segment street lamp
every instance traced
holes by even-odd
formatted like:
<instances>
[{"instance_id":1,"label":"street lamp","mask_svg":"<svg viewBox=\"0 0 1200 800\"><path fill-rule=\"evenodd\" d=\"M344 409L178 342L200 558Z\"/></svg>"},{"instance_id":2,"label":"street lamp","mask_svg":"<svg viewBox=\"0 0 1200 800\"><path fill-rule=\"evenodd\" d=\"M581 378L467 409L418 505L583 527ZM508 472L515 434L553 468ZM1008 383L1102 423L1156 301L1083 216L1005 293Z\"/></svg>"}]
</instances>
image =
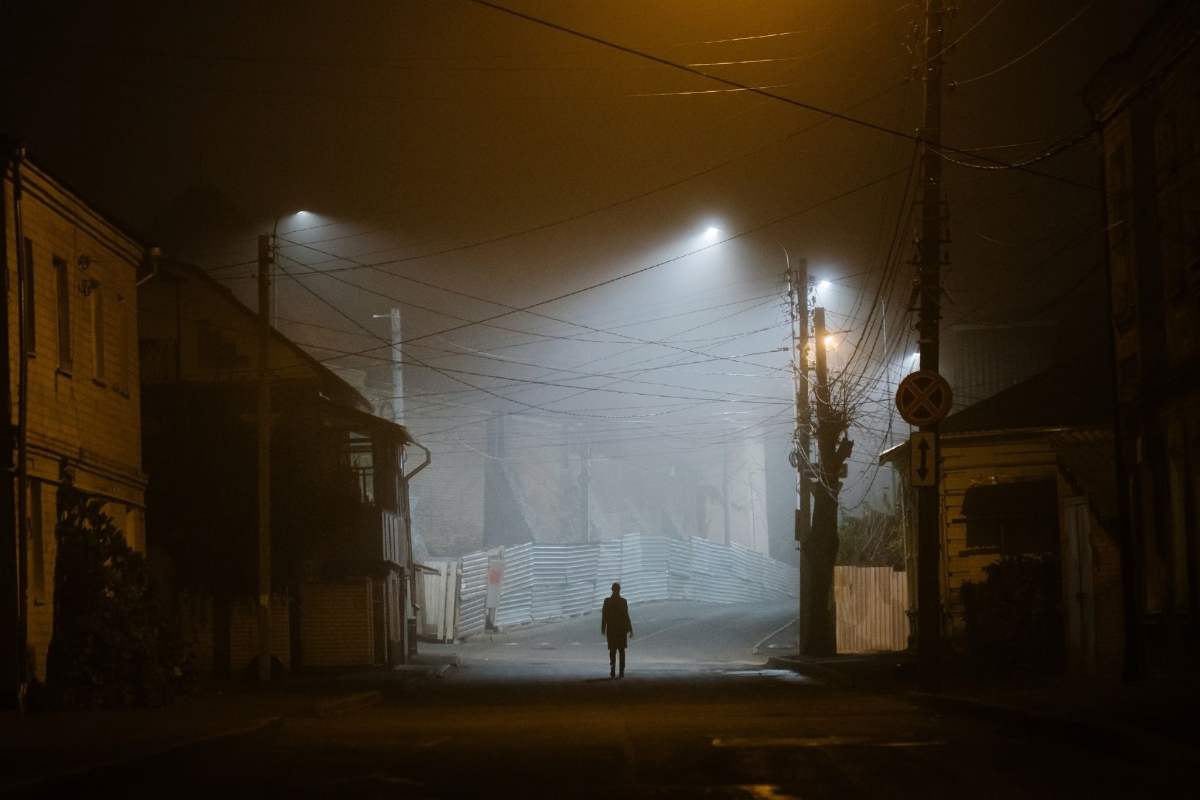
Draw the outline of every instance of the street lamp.
<instances>
[{"instance_id":1,"label":"street lamp","mask_svg":"<svg viewBox=\"0 0 1200 800\"><path fill-rule=\"evenodd\" d=\"M720 238L721 230L713 225L706 228L703 234L703 240L707 243L714 243Z\"/></svg>"}]
</instances>

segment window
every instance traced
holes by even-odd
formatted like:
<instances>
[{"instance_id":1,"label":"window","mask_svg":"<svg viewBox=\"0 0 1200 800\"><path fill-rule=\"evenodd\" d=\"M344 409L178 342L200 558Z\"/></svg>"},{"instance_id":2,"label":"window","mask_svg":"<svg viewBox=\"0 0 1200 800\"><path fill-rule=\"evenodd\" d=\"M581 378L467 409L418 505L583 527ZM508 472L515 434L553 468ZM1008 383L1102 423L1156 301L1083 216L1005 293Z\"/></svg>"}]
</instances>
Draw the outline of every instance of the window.
<instances>
[{"instance_id":1,"label":"window","mask_svg":"<svg viewBox=\"0 0 1200 800\"><path fill-rule=\"evenodd\" d=\"M23 302L22 329L26 353L32 356L36 351L36 301L35 274L32 239L24 238L23 275Z\"/></svg>"},{"instance_id":2,"label":"window","mask_svg":"<svg viewBox=\"0 0 1200 800\"><path fill-rule=\"evenodd\" d=\"M1054 481L1024 481L969 487L964 497L962 512L967 527L966 544L968 550L995 551L1005 555L1034 554L1055 552L1059 550L1057 487Z\"/></svg>"},{"instance_id":3,"label":"window","mask_svg":"<svg viewBox=\"0 0 1200 800\"><path fill-rule=\"evenodd\" d=\"M119 347L119 368L116 380L116 389L127 396L132 383L135 378L133 369L136 350L131 334L133 310L123 295L118 295Z\"/></svg>"},{"instance_id":4,"label":"window","mask_svg":"<svg viewBox=\"0 0 1200 800\"><path fill-rule=\"evenodd\" d=\"M57 284L57 311L58 367L63 370L69 372L73 366L71 332L70 303L71 279L69 266L66 260L56 256L53 260Z\"/></svg>"},{"instance_id":5,"label":"window","mask_svg":"<svg viewBox=\"0 0 1200 800\"><path fill-rule=\"evenodd\" d=\"M94 285L91 294L93 338L93 354L94 378L102 382L105 378L105 350L104 333L105 329L104 316L104 297L101 285Z\"/></svg>"},{"instance_id":6,"label":"window","mask_svg":"<svg viewBox=\"0 0 1200 800\"><path fill-rule=\"evenodd\" d=\"M45 570L43 500L42 481L32 480L29 485L30 496L28 509L29 517L30 581L32 599L37 605L45 602Z\"/></svg>"},{"instance_id":7,"label":"window","mask_svg":"<svg viewBox=\"0 0 1200 800\"><path fill-rule=\"evenodd\" d=\"M373 504L375 500L375 474L372 443L369 437L352 432L343 455L352 475L358 501L363 504Z\"/></svg>"}]
</instances>

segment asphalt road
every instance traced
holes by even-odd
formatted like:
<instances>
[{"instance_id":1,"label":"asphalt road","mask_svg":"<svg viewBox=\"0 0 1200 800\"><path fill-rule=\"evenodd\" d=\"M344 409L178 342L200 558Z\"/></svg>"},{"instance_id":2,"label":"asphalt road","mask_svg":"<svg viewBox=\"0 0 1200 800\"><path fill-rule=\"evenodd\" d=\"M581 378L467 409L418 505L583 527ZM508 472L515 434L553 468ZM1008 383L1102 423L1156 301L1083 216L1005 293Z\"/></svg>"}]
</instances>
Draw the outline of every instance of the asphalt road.
<instances>
[{"instance_id":1,"label":"asphalt road","mask_svg":"<svg viewBox=\"0 0 1200 800\"><path fill-rule=\"evenodd\" d=\"M790 608L715 607L662 603L631 607L635 631L625 680L609 680L598 615L510 631L454 647L463 664L442 677L416 681L383 674L374 683L386 695L382 704L338 717L294 716L261 733L212 743L47 788L43 796L205 797L482 798L533 797L743 798L998 797L1157 796L1167 791L1170 778L1102 743L1075 744L1026 726L936 713L913 704L906 696L838 691L786 671L768 670L749 648L790 619Z\"/></svg>"}]
</instances>

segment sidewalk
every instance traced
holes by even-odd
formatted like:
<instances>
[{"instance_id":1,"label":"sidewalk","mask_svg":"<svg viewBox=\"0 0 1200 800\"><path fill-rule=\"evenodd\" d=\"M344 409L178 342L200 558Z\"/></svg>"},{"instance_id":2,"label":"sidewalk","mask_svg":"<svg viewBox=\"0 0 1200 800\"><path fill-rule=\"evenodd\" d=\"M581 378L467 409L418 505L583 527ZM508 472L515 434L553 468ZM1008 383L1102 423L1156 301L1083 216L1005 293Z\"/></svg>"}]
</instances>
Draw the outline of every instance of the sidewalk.
<instances>
[{"instance_id":1,"label":"sidewalk","mask_svg":"<svg viewBox=\"0 0 1200 800\"><path fill-rule=\"evenodd\" d=\"M32 713L23 717L13 712L0 713L0 793L18 791L64 775L84 773L229 736L246 735L276 725L287 713L296 713L299 696L270 692L259 693L241 692L229 694L204 693L185 697L164 708Z\"/></svg>"},{"instance_id":2,"label":"sidewalk","mask_svg":"<svg viewBox=\"0 0 1200 800\"><path fill-rule=\"evenodd\" d=\"M1051 677L1009 686L980 683L961 673L948 678L939 692L918 692L916 662L910 655L894 654L850 655L811 659L793 655L774 657L767 664L800 672L833 688L907 693L914 702L937 710L1048 727L1083 744L1116 747L1148 757L1186 764L1200 764L1200 728L1195 724L1200 712L1200 675L1171 679L1161 678L1138 685L1102 685Z\"/></svg>"},{"instance_id":3,"label":"sidewalk","mask_svg":"<svg viewBox=\"0 0 1200 800\"><path fill-rule=\"evenodd\" d=\"M386 692L403 691L417 681L442 677L453 665L446 657L418 657L415 663L396 670L362 669L296 674L281 682L262 689L232 680L207 683L196 694L188 695L163 708L48 712L19 715L14 712L0 712L0 794L23 791L53 779L95 771L226 738L251 735L283 723L287 719L350 713L380 702Z\"/></svg>"}]
</instances>

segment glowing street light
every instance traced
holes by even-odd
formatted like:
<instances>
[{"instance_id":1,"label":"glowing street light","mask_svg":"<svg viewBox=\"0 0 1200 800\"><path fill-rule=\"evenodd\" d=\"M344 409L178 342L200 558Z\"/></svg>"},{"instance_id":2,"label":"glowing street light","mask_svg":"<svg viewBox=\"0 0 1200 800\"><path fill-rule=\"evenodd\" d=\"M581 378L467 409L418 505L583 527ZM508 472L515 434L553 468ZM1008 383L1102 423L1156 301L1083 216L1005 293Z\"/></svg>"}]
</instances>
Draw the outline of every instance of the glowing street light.
<instances>
[{"instance_id":1,"label":"glowing street light","mask_svg":"<svg viewBox=\"0 0 1200 800\"><path fill-rule=\"evenodd\" d=\"M704 232L702 237L705 242L710 243L716 242L720 238L721 230L714 226L708 226Z\"/></svg>"},{"instance_id":2,"label":"glowing street light","mask_svg":"<svg viewBox=\"0 0 1200 800\"><path fill-rule=\"evenodd\" d=\"M818 281L817 288L819 290L824 290L830 288L832 284L829 280L823 280Z\"/></svg>"}]
</instances>

